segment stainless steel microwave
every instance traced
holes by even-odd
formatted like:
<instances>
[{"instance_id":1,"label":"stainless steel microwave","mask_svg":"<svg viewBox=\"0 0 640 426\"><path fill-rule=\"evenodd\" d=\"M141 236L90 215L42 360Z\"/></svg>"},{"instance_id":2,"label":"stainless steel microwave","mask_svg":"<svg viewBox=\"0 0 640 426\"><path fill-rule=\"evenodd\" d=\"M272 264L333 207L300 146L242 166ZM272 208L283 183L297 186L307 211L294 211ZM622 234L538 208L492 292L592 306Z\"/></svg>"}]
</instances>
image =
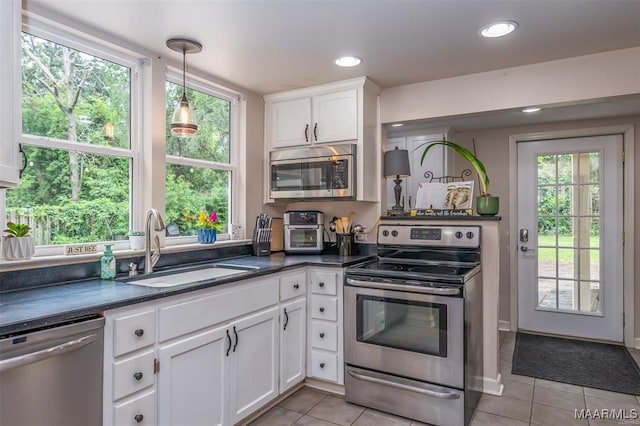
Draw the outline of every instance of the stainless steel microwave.
<instances>
[{"instance_id":1,"label":"stainless steel microwave","mask_svg":"<svg viewBox=\"0 0 640 426\"><path fill-rule=\"evenodd\" d=\"M274 151L270 152L270 199L356 199L356 181L355 177L356 155L357 146L353 144L297 148Z\"/></svg>"}]
</instances>

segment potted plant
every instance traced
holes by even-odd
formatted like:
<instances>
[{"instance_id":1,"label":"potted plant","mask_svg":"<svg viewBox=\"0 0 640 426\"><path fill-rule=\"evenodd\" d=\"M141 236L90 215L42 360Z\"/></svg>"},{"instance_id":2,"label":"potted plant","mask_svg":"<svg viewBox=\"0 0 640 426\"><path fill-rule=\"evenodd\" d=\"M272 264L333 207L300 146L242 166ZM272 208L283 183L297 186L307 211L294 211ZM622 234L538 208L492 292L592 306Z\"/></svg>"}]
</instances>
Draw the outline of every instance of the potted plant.
<instances>
[{"instance_id":1,"label":"potted plant","mask_svg":"<svg viewBox=\"0 0 640 426\"><path fill-rule=\"evenodd\" d=\"M499 197L494 197L488 192L490 181L486 171L485 165L479 160L475 154L468 149L451 141L441 140L443 141L428 142L422 153L421 160L422 165L427 154L431 148L438 145L442 145L450 148L471 163L478 175L480 188L480 194L476 199L476 210L479 215L486 216L493 216L497 214L499 209Z\"/></svg>"},{"instance_id":2,"label":"potted plant","mask_svg":"<svg viewBox=\"0 0 640 426\"><path fill-rule=\"evenodd\" d=\"M215 242L217 238L217 231L222 229L221 223L218 223L218 218L217 211L214 210L210 215L207 215L203 209L199 214L196 225L198 229L198 242L205 244L211 244Z\"/></svg>"},{"instance_id":3,"label":"potted plant","mask_svg":"<svg viewBox=\"0 0 640 426\"><path fill-rule=\"evenodd\" d=\"M144 240L145 235L144 231L136 230L132 230L127 233L130 243L130 248L133 250L143 250L145 241Z\"/></svg>"},{"instance_id":4,"label":"potted plant","mask_svg":"<svg viewBox=\"0 0 640 426\"><path fill-rule=\"evenodd\" d=\"M3 258L7 260L24 260L29 259L34 255L35 249L33 236L29 235L31 229L29 225L27 224L8 222L4 231L6 235L3 236L2 250Z\"/></svg>"}]
</instances>

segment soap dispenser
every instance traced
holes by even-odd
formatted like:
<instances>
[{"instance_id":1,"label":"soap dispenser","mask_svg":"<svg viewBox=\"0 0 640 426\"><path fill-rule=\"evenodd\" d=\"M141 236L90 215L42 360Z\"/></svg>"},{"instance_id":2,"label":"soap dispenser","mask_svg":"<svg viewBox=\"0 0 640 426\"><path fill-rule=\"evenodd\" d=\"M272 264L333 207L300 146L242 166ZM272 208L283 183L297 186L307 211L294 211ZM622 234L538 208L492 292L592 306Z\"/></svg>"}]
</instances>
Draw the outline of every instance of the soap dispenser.
<instances>
[{"instance_id":1,"label":"soap dispenser","mask_svg":"<svg viewBox=\"0 0 640 426\"><path fill-rule=\"evenodd\" d=\"M103 255L101 259L101 279L106 280L111 280L115 279L116 271L116 260L113 254L111 249L112 245L106 243L105 248Z\"/></svg>"}]
</instances>

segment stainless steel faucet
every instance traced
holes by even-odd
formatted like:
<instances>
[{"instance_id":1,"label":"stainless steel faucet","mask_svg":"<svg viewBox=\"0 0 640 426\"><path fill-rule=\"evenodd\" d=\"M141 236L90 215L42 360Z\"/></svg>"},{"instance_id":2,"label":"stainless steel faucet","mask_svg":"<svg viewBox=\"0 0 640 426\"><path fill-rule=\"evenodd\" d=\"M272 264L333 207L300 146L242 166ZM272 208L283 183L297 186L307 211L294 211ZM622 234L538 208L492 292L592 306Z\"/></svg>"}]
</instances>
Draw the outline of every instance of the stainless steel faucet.
<instances>
[{"instance_id":1,"label":"stainless steel faucet","mask_svg":"<svg viewBox=\"0 0 640 426\"><path fill-rule=\"evenodd\" d=\"M154 231L162 231L166 228L163 220L157 209L153 208L147 212L146 220L145 239L145 262L144 273L148 274L153 272L153 268L159 259L160 257L160 246L159 239L157 235L154 238L155 248L152 255L151 244L151 222L153 219L154 225Z\"/></svg>"}]
</instances>

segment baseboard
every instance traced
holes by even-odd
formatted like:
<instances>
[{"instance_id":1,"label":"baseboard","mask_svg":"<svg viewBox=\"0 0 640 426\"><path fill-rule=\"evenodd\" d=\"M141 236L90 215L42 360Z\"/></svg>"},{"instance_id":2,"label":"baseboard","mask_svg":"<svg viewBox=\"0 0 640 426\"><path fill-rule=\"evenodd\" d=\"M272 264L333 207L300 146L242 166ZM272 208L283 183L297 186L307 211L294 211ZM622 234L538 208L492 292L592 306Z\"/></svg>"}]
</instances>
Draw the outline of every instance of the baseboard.
<instances>
[{"instance_id":1,"label":"baseboard","mask_svg":"<svg viewBox=\"0 0 640 426\"><path fill-rule=\"evenodd\" d=\"M237 423L237 426L247 426L252 422L278 404L282 401L290 396L297 391L305 386L305 382L301 382L294 386L277 397L244 419Z\"/></svg>"},{"instance_id":2,"label":"baseboard","mask_svg":"<svg viewBox=\"0 0 640 426\"><path fill-rule=\"evenodd\" d=\"M305 386L327 392L335 394L345 396L345 390L343 385L327 382L307 377L304 382Z\"/></svg>"},{"instance_id":3,"label":"baseboard","mask_svg":"<svg viewBox=\"0 0 640 426\"><path fill-rule=\"evenodd\" d=\"M639 349L640 351L640 338L635 338L635 349Z\"/></svg>"},{"instance_id":4,"label":"baseboard","mask_svg":"<svg viewBox=\"0 0 640 426\"><path fill-rule=\"evenodd\" d=\"M498 373L497 379L493 379L486 377L483 378L483 393L498 396L502 396L504 390L504 386L502 383L502 377L500 373Z\"/></svg>"},{"instance_id":5,"label":"baseboard","mask_svg":"<svg viewBox=\"0 0 640 426\"><path fill-rule=\"evenodd\" d=\"M510 321L499 320L499 325L498 330L501 331L511 331L510 325Z\"/></svg>"}]
</instances>

